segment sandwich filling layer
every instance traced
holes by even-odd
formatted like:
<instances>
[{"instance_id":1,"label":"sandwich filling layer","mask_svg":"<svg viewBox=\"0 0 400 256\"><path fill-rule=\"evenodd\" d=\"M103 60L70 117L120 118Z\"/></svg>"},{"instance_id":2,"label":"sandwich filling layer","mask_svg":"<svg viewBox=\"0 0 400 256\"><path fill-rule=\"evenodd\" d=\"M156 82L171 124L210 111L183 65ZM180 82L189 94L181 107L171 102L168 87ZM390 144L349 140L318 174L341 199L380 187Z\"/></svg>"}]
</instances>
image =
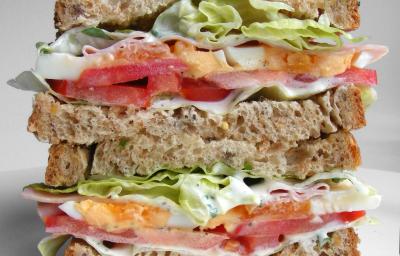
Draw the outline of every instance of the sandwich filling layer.
<instances>
[{"instance_id":1,"label":"sandwich filling layer","mask_svg":"<svg viewBox=\"0 0 400 256\"><path fill-rule=\"evenodd\" d=\"M378 83L376 72L365 67L387 54L387 48L379 45L344 46L344 40L354 43L361 42L363 38L356 38L331 23L327 4L317 3L316 14L298 16L298 10L284 2L257 0L179 0L160 13L149 32L129 30L109 31L95 27L77 27L65 32L53 44L37 43L38 55L35 69L21 74L8 84L20 89L47 92L57 98L48 112L53 116L62 105L98 107L97 113L106 116L101 122L109 120L113 107L129 109L142 117L151 114L168 116L165 112L194 107L193 113L200 110L199 117L216 116L215 121L224 119L244 102L265 103L256 107L266 112L266 104L311 99L297 104L294 116L301 120L303 106L315 106L321 120L300 136L289 131L288 145L293 146L297 141L315 138L341 129L348 130L354 127L345 123L340 118L351 116L364 116L363 106L347 116L334 107L336 92L356 86L362 89L362 101L366 107L377 98L373 87ZM320 167L317 172L306 167L307 175L296 169L297 176L258 175L251 171L252 163L244 162L240 168L233 168L219 162L234 156L224 150L224 159L210 160L211 164L202 160L174 168L166 168L163 161L156 162L161 166L146 169L147 176L137 176L135 172L125 176L95 175L87 173L97 163L95 156L84 164L80 178L64 187L35 184L25 187L23 196L38 202L38 212L52 238L45 240L38 246L44 256L53 256L68 236L84 239L102 255L125 256L154 251L170 251L185 255L270 255L291 244L319 240L321 245L330 240L327 233L355 226L365 220L366 211L378 207L381 199L374 189L364 184L347 171L327 171L350 162L349 168L359 164L358 150L351 135L338 134L350 142L347 151L354 156L350 160L335 154L339 162L330 168ZM263 162L268 162L265 151L272 141L271 151L277 151L284 146L282 137L271 135L280 126L274 121L268 127L261 123L258 112L253 113L262 130L238 117L232 124L244 127L237 141L246 141L261 151ZM73 143L72 150L80 151L82 158L87 157L106 140L107 132L102 125L99 141L92 138ZM180 133L201 135L195 123L188 120L183 126L174 122L169 131L173 140L184 140ZM231 127L226 120L215 132L203 137L206 143L227 139ZM87 131L100 126L89 118L89 125L81 125L80 118L72 118L73 136L81 129ZM111 125L112 141L123 147L128 145L129 137L118 135L117 125ZM137 123L128 121L128 127L139 126L131 133L150 137L143 122L135 116ZM302 122L281 122L284 134ZM288 116L289 105L274 112L279 116ZM352 97L360 104L360 92L356 87ZM77 107L60 119L64 121L78 111ZM365 124L364 117L354 121L355 128ZM245 128L253 135L252 140L245 138ZM116 115L122 118L129 115L116 110ZM356 10L352 15L356 21L359 15ZM50 130L55 133L55 126L50 122ZM39 94L38 98L46 98L49 94ZM177 112L171 116L183 120ZM164 143L157 136L153 136L158 143ZM58 143L69 141L57 137ZM301 162L295 156L290 162ZM305 151L298 151L304 160ZM123 158L116 153L119 164ZM324 155L324 151L318 150L318 155ZM134 155L133 146L128 153ZM101 165L102 171L110 169Z\"/></svg>"},{"instance_id":2,"label":"sandwich filling layer","mask_svg":"<svg viewBox=\"0 0 400 256\"><path fill-rule=\"evenodd\" d=\"M312 237L351 226L365 216L365 211L376 208L380 202L380 197L373 189L357 180L350 172L344 171L317 174L304 181L289 178L284 180L262 179L246 174L245 170L237 172L222 165L216 165L211 171L203 171L197 169L184 173L160 172L149 178L93 178L67 189L56 189L37 184L27 187L24 191L25 197L38 201L39 213L45 224L47 232L59 235L66 234L85 239L92 245L95 241L106 241L118 244L125 244L125 249L140 248L180 251L196 255L237 255L241 254L258 255L260 251L271 253L285 245L301 241L303 236Z\"/></svg>"},{"instance_id":3,"label":"sandwich filling layer","mask_svg":"<svg viewBox=\"0 0 400 256\"><path fill-rule=\"evenodd\" d=\"M303 99L338 86L360 85L365 87L369 100L375 95L371 87L377 84L376 71L364 68L379 59L387 53L387 48L379 45L353 46L342 47L341 34L350 39L348 34L336 28L331 27L325 16L318 21L311 20L300 20L286 17L284 12L292 12L293 8L285 4L251 0L239 4L235 1L201 1L198 6L187 0L177 3L160 15L151 32L125 31L110 32L97 28L76 28L64 33L57 41L49 45L42 43L38 44L39 53L35 70L25 72L9 83L18 88L42 91L48 90L60 99L67 102L112 106L134 106L138 108L163 109L174 109L191 105L203 110L221 114L226 113L239 102L264 98L280 100L292 100ZM323 41L332 40L331 44Z\"/></svg>"}]
</instances>

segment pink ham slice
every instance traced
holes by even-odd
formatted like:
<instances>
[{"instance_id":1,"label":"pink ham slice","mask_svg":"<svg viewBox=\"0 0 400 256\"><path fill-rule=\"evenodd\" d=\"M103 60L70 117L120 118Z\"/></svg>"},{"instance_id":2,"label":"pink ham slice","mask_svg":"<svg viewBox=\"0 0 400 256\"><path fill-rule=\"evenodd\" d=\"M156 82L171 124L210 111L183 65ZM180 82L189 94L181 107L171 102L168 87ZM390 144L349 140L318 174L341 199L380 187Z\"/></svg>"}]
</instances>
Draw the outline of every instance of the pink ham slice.
<instances>
[{"instance_id":1,"label":"pink ham slice","mask_svg":"<svg viewBox=\"0 0 400 256\"><path fill-rule=\"evenodd\" d=\"M318 183L312 185L305 188L300 188L294 187L289 189L279 186L276 187L278 188L273 188L268 191L267 191L274 199L274 201L281 201L285 200L285 201L289 200L298 201L305 201L311 199L312 197L325 195L326 194L330 191L330 188L328 184L324 183Z\"/></svg>"},{"instance_id":2,"label":"pink ham slice","mask_svg":"<svg viewBox=\"0 0 400 256\"><path fill-rule=\"evenodd\" d=\"M273 236L297 234L299 233L310 232L320 228L336 220L340 220L336 213L333 214L323 215L319 217L312 217L299 219L283 220L278 220L272 221L268 220L244 222L234 230L234 235L239 237L244 236Z\"/></svg>"},{"instance_id":3,"label":"pink ham slice","mask_svg":"<svg viewBox=\"0 0 400 256\"><path fill-rule=\"evenodd\" d=\"M318 78L302 75L290 74L285 72L265 70L245 71L240 71L212 74L202 78L209 84L216 87L230 90L235 89L240 89L252 87L266 87L278 84L291 88L307 88L313 83L325 83L329 89L330 88L341 85L352 84L360 84L372 86L377 84L377 76L375 70L352 68L344 73L331 78Z\"/></svg>"},{"instance_id":4,"label":"pink ham slice","mask_svg":"<svg viewBox=\"0 0 400 256\"><path fill-rule=\"evenodd\" d=\"M84 222L72 218L64 215L65 216L50 216L45 218L46 232L57 234L70 234L78 238L91 237L104 241L108 241L116 243L135 244L148 244L168 246L178 246L202 250L206 250L221 245L224 240L228 239L227 235L187 230L169 229L143 229L141 228L134 231L132 230L125 231L121 233L112 233L90 226Z\"/></svg>"}]
</instances>

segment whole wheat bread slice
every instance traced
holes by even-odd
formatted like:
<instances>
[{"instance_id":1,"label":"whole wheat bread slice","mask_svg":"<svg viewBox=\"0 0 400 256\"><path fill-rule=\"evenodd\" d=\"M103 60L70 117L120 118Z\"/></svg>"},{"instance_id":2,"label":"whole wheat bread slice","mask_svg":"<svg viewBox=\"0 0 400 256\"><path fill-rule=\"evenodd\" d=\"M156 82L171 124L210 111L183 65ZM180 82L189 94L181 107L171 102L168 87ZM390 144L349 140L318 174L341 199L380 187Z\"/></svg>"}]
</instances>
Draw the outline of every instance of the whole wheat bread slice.
<instances>
[{"instance_id":1,"label":"whole wheat bread slice","mask_svg":"<svg viewBox=\"0 0 400 256\"><path fill-rule=\"evenodd\" d=\"M328 235L331 237L331 242L325 244L321 246L318 241L314 241L307 245L299 243L288 246L281 251L272 255L273 256L312 256L316 255L323 256L359 256L360 254L357 248L359 242L359 238L353 229L344 230L333 232ZM100 256L100 254L92 247L83 240L79 239L73 239L65 250L65 256ZM184 256L177 253L171 252L150 252L132 256Z\"/></svg>"},{"instance_id":2,"label":"whole wheat bread slice","mask_svg":"<svg viewBox=\"0 0 400 256\"><path fill-rule=\"evenodd\" d=\"M268 177L287 175L303 179L314 174L335 169L354 169L360 165L360 151L352 135L348 132L338 132L327 137L297 142L293 146L282 143L254 145L248 142L231 140L205 141L197 136L174 136L161 141L156 138L140 135L131 140L123 140L105 141L97 145L94 151L93 163L88 154L89 149L83 146L70 145L66 143L54 145L50 148L49 163L46 172L45 181L48 186L71 186L85 178L86 174L111 176L116 175L130 176L137 175L148 175L159 169L192 167L197 165L210 166L217 162L222 162L240 170L247 166L252 166L252 173Z\"/></svg>"},{"instance_id":3,"label":"whole wheat bread slice","mask_svg":"<svg viewBox=\"0 0 400 256\"><path fill-rule=\"evenodd\" d=\"M178 0L57 0L55 10L55 26L61 32L77 26L98 26L113 29L118 29L129 28L136 26L145 30L151 28L154 20L167 6ZM272 0L276 2L283 2L292 6L296 10L291 16L301 19L318 19L321 13L326 13L333 25L339 28L347 30L353 30L358 28L360 23L359 8L359 1L354 0Z\"/></svg>"},{"instance_id":4,"label":"whole wheat bread slice","mask_svg":"<svg viewBox=\"0 0 400 256\"><path fill-rule=\"evenodd\" d=\"M171 4L177 1L175 0L57 0L55 6L55 27L61 32L65 31L74 27L83 26L97 26L110 29L119 29L132 28L132 26L140 26L144 30L150 29L156 17Z\"/></svg>"},{"instance_id":5,"label":"whole wheat bread slice","mask_svg":"<svg viewBox=\"0 0 400 256\"><path fill-rule=\"evenodd\" d=\"M143 110L131 107L105 107L86 105L74 105L62 103L52 96L45 93L37 94L34 101L33 112L29 120L28 130L36 135L40 141L56 144L63 142L86 145L123 138L135 138L139 135L144 135L161 141L172 136L182 137L196 135L204 141L217 141L225 139L233 141L241 141L255 145L281 143L290 145L298 141L319 137L323 134L334 133L341 129L348 131L364 127L366 123L360 91L356 86L342 86L306 100L280 102L266 99L261 101L243 102L237 105L232 111L225 115L219 115L201 111L193 107L185 107L174 110Z\"/></svg>"},{"instance_id":6,"label":"whole wheat bread slice","mask_svg":"<svg viewBox=\"0 0 400 256\"><path fill-rule=\"evenodd\" d=\"M75 184L79 181L85 179L87 175L90 171L91 165L91 159L90 152L89 148L85 146L62 144L59 144L50 146L49 152L48 165L46 169L45 179L45 183L49 185L56 186L71 186Z\"/></svg>"}]
</instances>

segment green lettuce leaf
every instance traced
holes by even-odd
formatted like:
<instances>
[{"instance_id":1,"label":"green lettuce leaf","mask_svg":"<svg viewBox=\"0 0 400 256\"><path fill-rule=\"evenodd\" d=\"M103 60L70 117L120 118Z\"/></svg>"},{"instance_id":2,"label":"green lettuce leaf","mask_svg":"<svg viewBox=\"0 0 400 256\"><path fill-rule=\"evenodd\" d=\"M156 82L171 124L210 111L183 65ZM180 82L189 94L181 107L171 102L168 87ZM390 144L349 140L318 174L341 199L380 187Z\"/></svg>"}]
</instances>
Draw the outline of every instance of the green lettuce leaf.
<instances>
[{"instance_id":1,"label":"green lettuce leaf","mask_svg":"<svg viewBox=\"0 0 400 256\"><path fill-rule=\"evenodd\" d=\"M42 256L56 256L58 251L63 245L71 236L69 235L52 235L41 240L38 245L38 249L40 252Z\"/></svg>"},{"instance_id":2,"label":"green lettuce leaf","mask_svg":"<svg viewBox=\"0 0 400 256\"><path fill-rule=\"evenodd\" d=\"M218 163L208 169L199 167L190 169L166 170L161 170L147 177L92 177L71 188L50 188L42 184L34 184L29 187L39 191L44 191L50 193L77 193L84 196L128 200L139 200L140 202L151 203L157 202L184 215L195 226L204 226L214 217L224 214L234 207L241 205L259 205L267 199L256 192L268 188L263 186L279 186L279 182L286 186L291 186L295 188L306 188L319 182L326 182L334 190L343 188L342 182L349 182L353 185L352 189L361 196L372 197L380 201L380 197L374 189L362 183L349 171L336 171L319 173L305 180L276 178L266 181L250 174L245 170L237 171L222 163Z\"/></svg>"},{"instance_id":3,"label":"green lettuce leaf","mask_svg":"<svg viewBox=\"0 0 400 256\"><path fill-rule=\"evenodd\" d=\"M264 23L254 23L247 27L242 27L242 33L247 37L269 44L281 46L295 50L321 50L342 47L343 42L340 36L341 35L353 42L357 42L361 39L353 39L350 35L339 29L322 24L313 20L302 20L286 18ZM320 40L321 42L317 43L308 39Z\"/></svg>"},{"instance_id":4,"label":"green lettuce leaf","mask_svg":"<svg viewBox=\"0 0 400 256\"><path fill-rule=\"evenodd\" d=\"M354 39L342 30L330 26L330 22L326 15L321 15L319 21L309 20L301 20L287 17L282 11L289 12L295 11L292 7L284 3L259 0L203 0L197 5L190 0L183 0L178 2L161 14L155 22L152 32L157 37L165 38L177 36L191 39L202 45L211 48L220 48L235 45L249 41L256 40L269 44L287 48L293 50L323 50L339 48L343 45L341 35L353 42L359 42L360 38Z\"/></svg>"},{"instance_id":5,"label":"green lettuce leaf","mask_svg":"<svg viewBox=\"0 0 400 256\"><path fill-rule=\"evenodd\" d=\"M183 209L192 220L199 225L204 225L212 218L218 215L222 214L239 205L251 205L260 203L259 197L243 181L245 177L254 177L243 171L239 172L222 163L218 163L209 169L199 167L191 169L165 170L160 171L148 177L105 177L97 176L81 182L76 186L68 188L52 188L48 187L43 184L35 184L28 186L36 190L57 194L73 193L76 192L81 195L115 199L137 195L144 196L147 198L158 198L162 197L170 200Z\"/></svg>"}]
</instances>

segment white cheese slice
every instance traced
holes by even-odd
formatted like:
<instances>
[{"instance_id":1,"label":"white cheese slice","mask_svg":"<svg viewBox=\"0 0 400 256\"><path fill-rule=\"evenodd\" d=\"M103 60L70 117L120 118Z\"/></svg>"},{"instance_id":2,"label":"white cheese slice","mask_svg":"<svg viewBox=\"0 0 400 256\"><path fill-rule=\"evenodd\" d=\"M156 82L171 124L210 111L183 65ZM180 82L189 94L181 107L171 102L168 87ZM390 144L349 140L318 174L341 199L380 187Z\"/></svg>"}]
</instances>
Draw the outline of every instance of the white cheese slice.
<instances>
[{"instance_id":1,"label":"white cheese slice","mask_svg":"<svg viewBox=\"0 0 400 256\"><path fill-rule=\"evenodd\" d=\"M105 63L115 60L113 54L109 53L105 53L93 55L82 57L77 57L73 55L64 53L54 53L52 54L42 54L37 58L35 72L42 77L46 79L67 80L78 80L81 74L85 69L90 68L98 67Z\"/></svg>"}]
</instances>

